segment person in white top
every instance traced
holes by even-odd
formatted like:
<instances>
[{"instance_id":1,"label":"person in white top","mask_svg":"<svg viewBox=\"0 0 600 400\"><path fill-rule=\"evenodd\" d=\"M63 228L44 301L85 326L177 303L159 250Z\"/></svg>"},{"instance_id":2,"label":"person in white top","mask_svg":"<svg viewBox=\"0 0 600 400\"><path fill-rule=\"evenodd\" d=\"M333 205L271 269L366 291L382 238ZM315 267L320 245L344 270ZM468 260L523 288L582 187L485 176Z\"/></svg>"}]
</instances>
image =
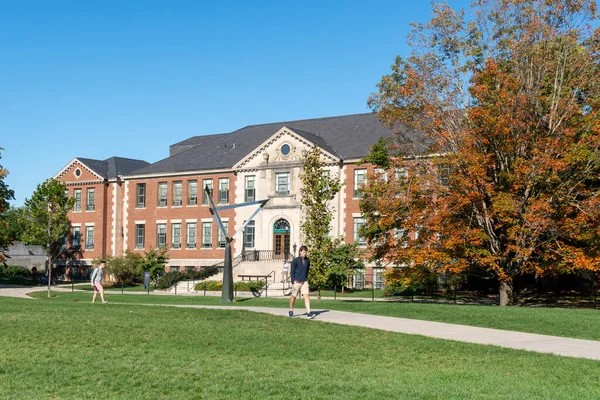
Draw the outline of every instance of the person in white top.
<instances>
[{"instance_id":1,"label":"person in white top","mask_svg":"<svg viewBox=\"0 0 600 400\"><path fill-rule=\"evenodd\" d=\"M94 288L94 293L92 303L95 303L96 298L99 291L101 298L103 304L107 304L109 302L105 301L103 289L101 282L103 277L103 271L105 264L103 261L98 266L93 272L91 278L91 283Z\"/></svg>"},{"instance_id":2,"label":"person in white top","mask_svg":"<svg viewBox=\"0 0 600 400\"><path fill-rule=\"evenodd\" d=\"M282 282L284 282L287 280L289 272L290 267L290 263L289 260L285 260L283 264L282 271Z\"/></svg>"}]
</instances>

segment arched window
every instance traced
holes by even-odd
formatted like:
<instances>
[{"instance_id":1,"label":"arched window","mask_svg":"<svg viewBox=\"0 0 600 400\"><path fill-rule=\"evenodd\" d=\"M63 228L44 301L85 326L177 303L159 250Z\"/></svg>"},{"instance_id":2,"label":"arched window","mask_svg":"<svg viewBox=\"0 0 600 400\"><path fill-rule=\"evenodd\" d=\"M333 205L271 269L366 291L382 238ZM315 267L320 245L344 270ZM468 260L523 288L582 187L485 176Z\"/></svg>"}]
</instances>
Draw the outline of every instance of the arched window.
<instances>
[{"instance_id":1,"label":"arched window","mask_svg":"<svg viewBox=\"0 0 600 400\"><path fill-rule=\"evenodd\" d=\"M290 225L288 221L284 219L278 219L274 224L274 233L289 233L290 231Z\"/></svg>"}]
</instances>

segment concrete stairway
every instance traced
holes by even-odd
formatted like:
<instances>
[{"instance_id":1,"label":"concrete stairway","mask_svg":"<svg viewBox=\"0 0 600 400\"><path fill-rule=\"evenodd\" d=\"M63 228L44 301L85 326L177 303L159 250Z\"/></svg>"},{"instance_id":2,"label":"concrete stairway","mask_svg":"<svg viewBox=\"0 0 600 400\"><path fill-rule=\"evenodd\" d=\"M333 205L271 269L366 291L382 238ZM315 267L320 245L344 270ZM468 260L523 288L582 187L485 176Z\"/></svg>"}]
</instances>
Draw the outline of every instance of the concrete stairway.
<instances>
[{"instance_id":1,"label":"concrete stairway","mask_svg":"<svg viewBox=\"0 0 600 400\"><path fill-rule=\"evenodd\" d=\"M269 286L267 290L267 295L270 291L279 295L283 295L283 291L284 283L282 283L282 260L271 260L269 261L245 261L233 268L233 278L234 282L243 281L240 276L249 275L261 275L265 276L270 274L272 275L268 278ZM182 281L167 290L172 293L186 293L193 292L196 284L204 282L200 280L194 281ZM206 279L206 281L223 281L223 273L221 272ZM246 282L249 279L245 278ZM256 278L251 279L256 281Z\"/></svg>"}]
</instances>

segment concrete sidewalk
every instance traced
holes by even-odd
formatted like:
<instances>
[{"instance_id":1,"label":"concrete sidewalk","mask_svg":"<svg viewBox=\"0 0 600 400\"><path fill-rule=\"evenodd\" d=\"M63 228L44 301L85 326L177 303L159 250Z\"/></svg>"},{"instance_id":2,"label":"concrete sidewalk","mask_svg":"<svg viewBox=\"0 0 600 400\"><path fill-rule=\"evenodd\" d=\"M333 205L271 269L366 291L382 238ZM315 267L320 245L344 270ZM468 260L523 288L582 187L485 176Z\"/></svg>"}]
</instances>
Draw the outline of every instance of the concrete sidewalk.
<instances>
[{"instance_id":1,"label":"concrete sidewalk","mask_svg":"<svg viewBox=\"0 0 600 400\"><path fill-rule=\"evenodd\" d=\"M600 360L600 341L576 339L477 327L437 322L363 314L331 310L314 310L317 321L370 328L401 333L421 335L434 338L497 346L514 349L596 360ZM287 308L248 307L240 306L171 305L165 304L143 304L149 306L234 310L241 310L264 313L286 317L288 312ZM34 291L45 290L44 287L5 287L0 287L0 296L7 296L25 298L30 298L25 294ZM304 314L298 314L293 318L306 318ZM72 291L67 288L58 288L59 291Z\"/></svg>"}]
</instances>

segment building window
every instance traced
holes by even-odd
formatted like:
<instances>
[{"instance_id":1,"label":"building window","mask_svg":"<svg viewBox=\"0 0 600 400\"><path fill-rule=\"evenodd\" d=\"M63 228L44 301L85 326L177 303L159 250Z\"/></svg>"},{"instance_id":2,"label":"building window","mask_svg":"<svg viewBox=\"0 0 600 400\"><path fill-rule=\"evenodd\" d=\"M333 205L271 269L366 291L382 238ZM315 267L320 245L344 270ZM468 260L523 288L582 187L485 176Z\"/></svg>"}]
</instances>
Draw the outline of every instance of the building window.
<instances>
[{"instance_id":1,"label":"building window","mask_svg":"<svg viewBox=\"0 0 600 400\"><path fill-rule=\"evenodd\" d=\"M213 183L212 179L206 179L208 180L203 180L202 193L203 205L209 205L209 202L205 188L208 187L209 192L211 197L212 197L213 191Z\"/></svg>"},{"instance_id":2,"label":"building window","mask_svg":"<svg viewBox=\"0 0 600 400\"><path fill-rule=\"evenodd\" d=\"M177 181L173 182L173 198L172 205L175 206L182 206L182 182L180 181Z\"/></svg>"},{"instance_id":3,"label":"building window","mask_svg":"<svg viewBox=\"0 0 600 400\"><path fill-rule=\"evenodd\" d=\"M395 171L395 177L397 181L400 181L408 179L408 171L406 168L402 167L403 168L396 168Z\"/></svg>"},{"instance_id":4,"label":"building window","mask_svg":"<svg viewBox=\"0 0 600 400\"><path fill-rule=\"evenodd\" d=\"M79 250L81 246L80 239L81 234L80 227L73 227L72 230L72 249L75 250Z\"/></svg>"},{"instance_id":5,"label":"building window","mask_svg":"<svg viewBox=\"0 0 600 400\"><path fill-rule=\"evenodd\" d=\"M354 198L362 198L363 194L360 190L361 185L367 184L366 183L366 176L367 170L365 169L356 169L354 172Z\"/></svg>"},{"instance_id":6,"label":"building window","mask_svg":"<svg viewBox=\"0 0 600 400\"><path fill-rule=\"evenodd\" d=\"M186 248L192 248L192 249L196 247L196 229L197 225L194 221L194 223L187 223L186 228L187 229L186 236Z\"/></svg>"},{"instance_id":7,"label":"building window","mask_svg":"<svg viewBox=\"0 0 600 400\"><path fill-rule=\"evenodd\" d=\"M166 248L167 244L167 229L166 224L162 223L158 223L160 224L157 224L157 242L156 244L157 248Z\"/></svg>"},{"instance_id":8,"label":"building window","mask_svg":"<svg viewBox=\"0 0 600 400\"><path fill-rule=\"evenodd\" d=\"M249 222L244 231L244 246L247 248L254 248L255 246L255 222L254 220Z\"/></svg>"},{"instance_id":9,"label":"building window","mask_svg":"<svg viewBox=\"0 0 600 400\"><path fill-rule=\"evenodd\" d=\"M146 184L144 183L138 183L136 186L136 208L145 208L146 202Z\"/></svg>"},{"instance_id":10,"label":"building window","mask_svg":"<svg viewBox=\"0 0 600 400\"><path fill-rule=\"evenodd\" d=\"M282 194L284 195L289 194L289 173L276 173L276 194Z\"/></svg>"},{"instance_id":11,"label":"building window","mask_svg":"<svg viewBox=\"0 0 600 400\"><path fill-rule=\"evenodd\" d=\"M212 246L212 222L203 222L202 225L202 248L211 248Z\"/></svg>"},{"instance_id":12,"label":"building window","mask_svg":"<svg viewBox=\"0 0 600 400\"><path fill-rule=\"evenodd\" d=\"M81 211L81 203L82 199L81 198L82 194L82 190L80 189L74 189L74 197L75 201L73 210L77 212L80 211Z\"/></svg>"},{"instance_id":13,"label":"building window","mask_svg":"<svg viewBox=\"0 0 600 400\"><path fill-rule=\"evenodd\" d=\"M382 289L383 287L383 271L380 269L375 269L373 270L374 274L374 281L375 289Z\"/></svg>"},{"instance_id":14,"label":"building window","mask_svg":"<svg viewBox=\"0 0 600 400\"><path fill-rule=\"evenodd\" d=\"M135 230L136 236L136 244L135 248L138 249L144 249L145 247L145 225L143 224L136 224L136 232Z\"/></svg>"},{"instance_id":15,"label":"building window","mask_svg":"<svg viewBox=\"0 0 600 400\"><path fill-rule=\"evenodd\" d=\"M86 211L94 211L95 209L95 189L93 188L89 188L87 189L86 198Z\"/></svg>"},{"instance_id":16,"label":"building window","mask_svg":"<svg viewBox=\"0 0 600 400\"><path fill-rule=\"evenodd\" d=\"M360 232L361 228L365 225L365 219L362 217L355 217L354 220L354 241L358 243L359 246L366 246L366 240L363 235L361 237Z\"/></svg>"},{"instance_id":17,"label":"building window","mask_svg":"<svg viewBox=\"0 0 600 400\"><path fill-rule=\"evenodd\" d=\"M449 165L439 165L438 168L438 183L443 186L448 187L449 187L449 182L451 170Z\"/></svg>"},{"instance_id":18,"label":"building window","mask_svg":"<svg viewBox=\"0 0 600 400\"><path fill-rule=\"evenodd\" d=\"M283 144L280 149L281 154L284 156L288 156L291 150L291 148L289 144Z\"/></svg>"},{"instance_id":19,"label":"building window","mask_svg":"<svg viewBox=\"0 0 600 400\"><path fill-rule=\"evenodd\" d=\"M354 277L353 287L354 289L358 289L360 290L364 289L365 285L365 280L364 271L358 271L354 274L353 279Z\"/></svg>"},{"instance_id":20,"label":"building window","mask_svg":"<svg viewBox=\"0 0 600 400\"><path fill-rule=\"evenodd\" d=\"M177 249L181 248L181 224L179 223L173 223L172 226L172 247L173 249Z\"/></svg>"},{"instance_id":21,"label":"building window","mask_svg":"<svg viewBox=\"0 0 600 400\"><path fill-rule=\"evenodd\" d=\"M255 201L255 176L246 176L245 179L245 201L248 202Z\"/></svg>"},{"instance_id":22,"label":"building window","mask_svg":"<svg viewBox=\"0 0 600 400\"><path fill-rule=\"evenodd\" d=\"M194 266L185 266L185 270L189 272L196 271L196 267Z\"/></svg>"},{"instance_id":23,"label":"building window","mask_svg":"<svg viewBox=\"0 0 600 400\"><path fill-rule=\"evenodd\" d=\"M196 180L191 180L189 181L188 182L188 205L197 205L197 199L198 195L197 191L198 189Z\"/></svg>"},{"instance_id":24,"label":"building window","mask_svg":"<svg viewBox=\"0 0 600 400\"><path fill-rule=\"evenodd\" d=\"M225 246L226 248L226 238L222 233L220 229L218 229L218 247L224 248ZM228 221L222 221L223 227L226 233L227 231L228 233Z\"/></svg>"},{"instance_id":25,"label":"building window","mask_svg":"<svg viewBox=\"0 0 600 400\"><path fill-rule=\"evenodd\" d=\"M178 266L170 266L169 269L170 272L180 272L180 267Z\"/></svg>"},{"instance_id":26,"label":"building window","mask_svg":"<svg viewBox=\"0 0 600 400\"><path fill-rule=\"evenodd\" d=\"M220 178L219 181L219 203L222 204L227 204L229 200L229 178Z\"/></svg>"},{"instance_id":27,"label":"building window","mask_svg":"<svg viewBox=\"0 0 600 400\"><path fill-rule=\"evenodd\" d=\"M168 192L167 186L167 182L159 182L158 185L158 206L161 207L166 207L167 205L167 190Z\"/></svg>"},{"instance_id":28,"label":"building window","mask_svg":"<svg viewBox=\"0 0 600 400\"><path fill-rule=\"evenodd\" d=\"M94 226L86 226L86 238L85 246L86 250L92 250L94 247Z\"/></svg>"}]
</instances>

